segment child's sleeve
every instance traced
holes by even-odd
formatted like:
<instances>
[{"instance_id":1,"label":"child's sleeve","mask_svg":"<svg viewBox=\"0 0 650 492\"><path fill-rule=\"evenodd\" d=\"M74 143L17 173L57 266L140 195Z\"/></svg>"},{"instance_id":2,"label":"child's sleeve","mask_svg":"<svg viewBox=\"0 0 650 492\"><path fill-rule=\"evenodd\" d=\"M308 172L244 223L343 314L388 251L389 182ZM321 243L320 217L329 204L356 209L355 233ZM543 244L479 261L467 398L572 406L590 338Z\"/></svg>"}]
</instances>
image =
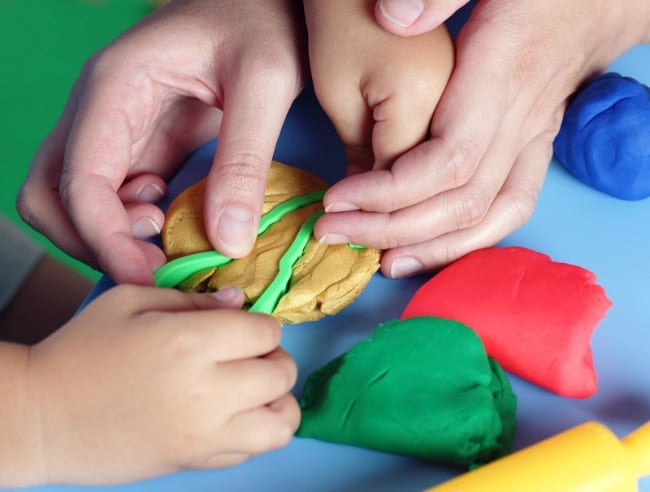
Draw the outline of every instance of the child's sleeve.
<instances>
[{"instance_id":1,"label":"child's sleeve","mask_svg":"<svg viewBox=\"0 0 650 492\"><path fill-rule=\"evenodd\" d=\"M43 249L34 241L6 218L0 215L0 313L2 313L12 300L38 263L43 254Z\"/></svg>"}]
</instances>

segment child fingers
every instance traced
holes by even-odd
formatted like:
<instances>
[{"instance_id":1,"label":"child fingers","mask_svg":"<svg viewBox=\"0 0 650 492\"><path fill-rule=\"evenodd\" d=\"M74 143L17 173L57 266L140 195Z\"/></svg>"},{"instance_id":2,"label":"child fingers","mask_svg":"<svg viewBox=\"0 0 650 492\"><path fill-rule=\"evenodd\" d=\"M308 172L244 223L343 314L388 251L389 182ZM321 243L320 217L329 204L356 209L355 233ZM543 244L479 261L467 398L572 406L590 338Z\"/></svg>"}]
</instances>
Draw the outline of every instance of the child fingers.
<instances>
[{"instance_id":1,"label":"child fingers","mask_svg":"<svg viewBox=\"0 0 650 492\"><path fill-rule=\"evenodd\" d=\"M234 412L239 412L270 404L289 392L296 382L297 374L297 367L292 358L282 349L278 348L267 355L263 357L229 361L218 364L216 370L220 381L228 381L231 388L235 389L234 395L230 399Z\"/></svg>"},{"instance_id":2,"label":"child fingers","mask_svg":"<svg viewBox=\"0 0 650 492\"><path fill-rule=\"evenodd\" d=\"M225 430L223 438L225 443L230 443L230 449L243 451L255 455L283 447L290 442L300 423L300 410L297 402L292 395L286 394L269 405L257 407L241 413L233 417Z\"/></svg>"}]
</instances>

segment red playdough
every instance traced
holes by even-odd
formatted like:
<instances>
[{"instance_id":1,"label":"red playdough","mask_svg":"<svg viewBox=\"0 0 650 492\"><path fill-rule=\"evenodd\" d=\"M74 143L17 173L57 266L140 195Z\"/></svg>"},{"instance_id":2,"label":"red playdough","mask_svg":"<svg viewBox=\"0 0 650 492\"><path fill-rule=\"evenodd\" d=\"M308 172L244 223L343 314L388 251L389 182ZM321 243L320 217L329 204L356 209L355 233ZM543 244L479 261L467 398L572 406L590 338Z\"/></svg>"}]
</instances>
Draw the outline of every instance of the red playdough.
<instances>
[{"instance_id":1,"label":"red playdough","mask_svg":"<svg viewBox=\"0 0 650 492\"><path fill-rule=\"evenodd\" d=\"M597 384L590 345L590 339L594 329L612 304L602 287L596 284L596 276L586 269L570 264L554 262L546 255L522 247L485 248L471 253L441 271L418 290L402 314L402 318L426 315L456 320L474 329L483 341L488 354L493 357L508 371L558 394L568 397L583 398L595 394Z\"/></svg>"}]
</instances>

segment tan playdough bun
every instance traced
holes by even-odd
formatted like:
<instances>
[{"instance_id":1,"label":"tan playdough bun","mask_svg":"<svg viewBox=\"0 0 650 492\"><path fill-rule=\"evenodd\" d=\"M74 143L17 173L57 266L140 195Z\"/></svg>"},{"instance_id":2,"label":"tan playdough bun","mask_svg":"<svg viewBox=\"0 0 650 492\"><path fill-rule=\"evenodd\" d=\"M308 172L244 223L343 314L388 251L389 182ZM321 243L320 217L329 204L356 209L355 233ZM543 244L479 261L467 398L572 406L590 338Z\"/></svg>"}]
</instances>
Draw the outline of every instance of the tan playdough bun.
<instances>
[{"instance_id":1,"label":"tan playdough bun","mask_svg":"<svg viewBox=\"0 0 650 492\"><path fill-rule=\"evenodd\" d=\"M294 265L286 292L279 300L272 314L281 322L294 323L317 320L326 315L336 314L355 300L379 267L380 251L372 248L354 248L347 245L321 245L312 236L307 243L303 254ZM254 303L278 274L280 260L293 241L302 224L315 213L324 209L319 201L286 214L258 237L253 250L248 256L234 260L223 266L198 272L179 285L182 290L204 292L236 285L243 290L248 303ZM166 214L166 221L162 233L163 248L169 260L195 253L213 250L205 233L203 219L203 202L205 179L182 192L171 204ZM304 170L273 161L270 170L262 214L291 198L327 188L329 184L319 177Z\"/></svg>"}]
</instances>

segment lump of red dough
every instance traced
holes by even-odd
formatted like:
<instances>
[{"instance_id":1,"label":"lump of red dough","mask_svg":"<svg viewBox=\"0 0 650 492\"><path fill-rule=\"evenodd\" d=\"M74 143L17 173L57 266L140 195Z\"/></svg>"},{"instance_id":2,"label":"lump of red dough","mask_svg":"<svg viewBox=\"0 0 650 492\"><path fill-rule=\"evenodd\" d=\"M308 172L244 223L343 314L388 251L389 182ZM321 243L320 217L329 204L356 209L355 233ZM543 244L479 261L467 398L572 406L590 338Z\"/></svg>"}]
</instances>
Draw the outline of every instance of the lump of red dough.
<instances>
[{"instance_id":1,"label":"lump of red dough","mask_svg":"<svg viewBox=\"0 0 650 492\"><path fill-rule=\"evenodd\" d=\"M485 248L468 254L438 273L418 290L402 314L402 318L426 315L457 320L474 329L482 339L488 354L498 360L505 370L563 396L577 398L589 397L596 392L597 380L593 365L590 341L593 331L611 305L603 288L597 284L594 273L578 266L553 261L546 255L522 247Z\"/></svg>"},{"instance_id":2,"label":"lump of red dough","mask_svg":"<svg viewBox=\"0 0 650 492\"><path fill-rule=\"evenodd\" d=\"M406 320L393 320L379 325L371 335L309 376L300 399L302 415L298 436L363 447L444 463L471 465L490 461L510 452L516 421L516 399L506 375L497 362L488 357L480 340L474 331L458 322L430 317L419 317Z\"/></svg>"}]
</instances>

